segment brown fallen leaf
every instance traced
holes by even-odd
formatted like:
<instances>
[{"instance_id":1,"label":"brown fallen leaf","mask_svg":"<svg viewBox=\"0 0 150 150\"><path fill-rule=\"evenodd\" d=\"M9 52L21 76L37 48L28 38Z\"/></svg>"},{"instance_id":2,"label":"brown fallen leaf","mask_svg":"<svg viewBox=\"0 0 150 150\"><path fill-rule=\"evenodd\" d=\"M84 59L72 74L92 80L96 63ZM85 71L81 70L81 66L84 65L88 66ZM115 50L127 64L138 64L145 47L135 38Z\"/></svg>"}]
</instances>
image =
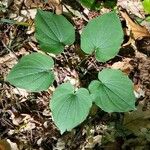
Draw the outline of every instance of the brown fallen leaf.
<instances>
[{"instance_id":1,"label":"brown fallen leaf","mask_svg":"<svg viewBox=\"0 0 150 150\"><path fill-rule=\"evenodd\" d=\"M144 37L150 37L150 34L147 29L143 26L141 26L133 21L132 20L126 12L120 11L120 12L122 16L125 20L129 31L130 32L130 36L135 40L140 39Z\"/></svg>"},{"instance_id":2,"label":"brown fallen leaf","mask_svg":"<svg viewBox=\"0 0 150 150\"><path fill-rule=\"evenodd\" d=\"M63 10L63 8L61 2L63 0L48 0L48 4L49 4L53 5L51 6L54 7L56 15L57 14L58 15L62 14Z\"/></svg>"},{"instance_id":3,"label":"brown fallen leaf","mask_svg":"<svg viewBox=\"0 0 150 150\"><path fill-rule=\"evenodd\" d=\"M24 0L24 5L28 8L42 8L44 5L44 3L40 0Z\"/></svg>"},{"instance_id":4,"label":"brown fallen leaf","mask_svg":"<svg viewBox=\"0 0 150 150\"><path fill-rule=\"evenodd\" d=\"M130 63L131 59L130 58L126 58L121 61L116 62L110 67L113 69L119 69L125 73L125 74L129 75L133 69L133 67Z\"/></svg>"},{"instance_id":5,"label":"brown fallen leaf","mask_svg":"<svg viewBox=\"0 0 150 150\"><path fill-rule=\"evenodd\" d=\"M124 123L123 123L125 127L132 131L134 134L138 135L142 128L145 128L150 129L150 110L143 111L143 106L144 106L142 102L137 106L137 110L130 112L125 113L124 119Z\"/></svg>"},{"instance_id":6,"label":"brown fallen leaf","mask_svg":"<svg viewBox=\"0 0 150 150\"><path fill-rule=\"evenodd\" d=\"M144 9L142 3L142 1L140 0L117 0L117 6L119 6L126 10L128 13L131 13L135 15L140 18L144 19L145 17Z\"/></svg>"},{"instance_id":7,"label":"brown fallen leaf","mask_svg":"<svg viewBox=\"0 0 150 150\"><path fill-rule=\"evenodd\" d=\"M136 98L145 97L145 92L142 90L140 82L139 83L134 85L134 93Z\"/></svg>"},{"instance_id":8,"label":"brown fallen leaf","mask_svg":"<svg viewBox=\"0 0 150 150\"><path fill-rule=\"evenodd\" d=\"M11 150L11 146L10 145L7 141L8 140L0 140L0 150Z\"/></svg>"},{"instance_id":9,"label":"brown fallen leaf","mask_svg":"<svg viewBox=\"0 0 150 150\"><path fill-rule=\"evenodd\" d=\"M9 7L14 0L2 0L2 4L7 8Z\"/></svg>"},{"instance_id":10,"label":"brown fallen leaf","mask_svg":"<svg viewBox=\"0 0 150 150\"><path fill-rule=\"evenodd\" d=\"M43 1L44 0L24 0L24 4L26 7L31 9L32 7L32 9L35 8L46 8L45 5L46 4L48 4L48 8L51 7L54 11L55 9L55 13L59 15L62 14L63 8L61 2L63 0L45 0L45 4Z\"/></svg>"},{"instance_id":11,"label":"brown fallen leaf","mask_svg":"<svg viewBox=\"0 0 150 150\"><path fill-rule=\"evenodd\" d=\"M17 144L13 142L11 142L8 138L7 141L10 145L11 146L11 150L19 150Z\"/></svg>"}]
</instances>

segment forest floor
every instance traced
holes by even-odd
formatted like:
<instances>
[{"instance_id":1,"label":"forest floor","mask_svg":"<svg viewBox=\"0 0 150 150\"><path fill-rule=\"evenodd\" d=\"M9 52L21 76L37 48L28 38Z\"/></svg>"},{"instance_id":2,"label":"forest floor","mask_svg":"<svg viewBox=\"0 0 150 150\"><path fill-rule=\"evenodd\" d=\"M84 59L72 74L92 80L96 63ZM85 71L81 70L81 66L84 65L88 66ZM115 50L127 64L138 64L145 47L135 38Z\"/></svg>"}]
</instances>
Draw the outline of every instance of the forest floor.
<instances>
[{"instance_id":1,"label":"forest floor","mask_svg":"<svg viewBox=\"0 0 150 150\"><path fill-rule=\"evenodd\" d=\"M123 149L134 150L150 150L150 62L150 22L146 21L147 13L146 15L143 9L142 4L139 0L117 0L116 8L120 17L125 34L123 43L118 55L116 57L105 63L97 62L93 56L90 57L81 63L82 53L77 52L80 47L80 41L78 38L83 28L87 23L90 20L95 17L111 11L113 9L104 5L98 10L90 10L83 6L78 2L74 0L63 0L61 4L63 8L63 14L71 20L76 30L77 39L73 45L66 47L64 52L56 57L54 70L57 77L53 86L48 89L47 91L38 93L31 93L13 86L6 82L5 80L8 73L21 57L30 53L40 51L40 49L34 35L35 30L34 25L34 20L37 8L40 8L44 10L55 11L61 11L58 6L59 0L48 0L47 3L41 0L2 0L0 3L0 87L0 150L9 150L8 144L9 146L10 144L13 150L119 150ZM86 87L91 80L96 78L97 72L108 66L115 69L119 69L126 73L133 82L134 84L134 89L137 100L136 102L137 110L127 113L107 113L99 109L97 113L91 117L88 117L87 120L70 132L67 132L62 135L54 124L51 117L51 113L49 109L49 99L57 85L69 80L78 84L80 83ZM76 67L79 63L80 67Z\"/></svg>"}]
</instances>

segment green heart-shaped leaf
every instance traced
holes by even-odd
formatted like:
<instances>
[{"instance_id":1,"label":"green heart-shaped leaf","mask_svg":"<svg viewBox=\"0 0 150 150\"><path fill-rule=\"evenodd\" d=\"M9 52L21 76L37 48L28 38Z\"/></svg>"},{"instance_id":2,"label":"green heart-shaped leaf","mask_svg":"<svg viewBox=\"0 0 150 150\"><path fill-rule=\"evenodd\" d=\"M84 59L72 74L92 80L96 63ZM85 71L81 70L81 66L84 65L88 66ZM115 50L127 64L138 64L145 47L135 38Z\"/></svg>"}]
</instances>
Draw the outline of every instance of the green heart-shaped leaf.
<instances>
[{"instance_id":1,"label":"green heart-shaped leaf","mask_svg":"<svg viewBox=\"0 0 150 150\"><path fill-rule=\"evenodd\" d=\"M32 54L25 56L22 57L18 64L15 65L10 72L6 80L16 87L22 88L33 92L37 92L47 90L49 86L53 83L54 79L54 76L51 70L53 67L54 62L53 62L52 58L46 55L38 53L32 53Z\"/></svg>"},{"instance_id":2,"label":"green heart-shaped leaf","mask_svg":"<svg viewBox=\"0 0 150 150\"><path fill-rule=\"evenodd\" d=\"M41 49L45 50L44 51L52 53L57 54L61 53L63 50L65 45L69 45L73 43L75 40L75 31L72 25L64 16L60 15L53 14L53 13L40 10L39 9L36 15L35 22L36 34L36 38L38 41L40 45Z\"/></svg>"},{"instance_id":3,"label":"green heart-shaped leaf","mask_svg":"<svg viewBox=\"0 0 150 150\"><path fill-rule=\"evenodd\" d=\"M148 13L150 14L150 0L144 0L143 2L144 10Z\"/></svg>"},{"instance_id":4,"label":"green heart-shaped leaf","mask_svg":"<svg viewBox=\"0 0 150 150\"><path fill-rule=\"evenodd\" d=\"M107 112L126 112L130 110L134 110L135 108L135 97L133 91L133 85L130 79L119 70L107 69L105 69L100 72L99 71L98 78L100 80L95 80L90 83L89 88L93 101L102 109Z\"/></svg>"},{"instance_id":5,"label":"green heart-shaped leaf","mask_svg":"<svg viewBox=\"0 0 150 150\"><path fill-rule=\"evenodd\" d=\"M92 54L94 52L98 61L104 62L114 57L118 52L122 42L123 42L123 32L120 21L116 13L115 12L111 12L106 14L105 14L94 19L90 21L83 31L81 35L81 48L84 52L88 54Z\"/></svg>"},{"instance_id":6,"label":"green heart-shaped leaf","mask_svg":"<svg viewBox=\"0 0 150 150\"><path fill-rule=\"evenodd\" d=\"M92 105L92 103L88 90L87 90L83 88L78 89L75 93L73 86L69 83L64 83L57 88L54 93L50 103L50 106L52 113L53 118L55 123L62 133L64 133L66 130L69 131L73 128L75 127L85 120L88 115L90 109Z\"/></svg>"}]
</instances>

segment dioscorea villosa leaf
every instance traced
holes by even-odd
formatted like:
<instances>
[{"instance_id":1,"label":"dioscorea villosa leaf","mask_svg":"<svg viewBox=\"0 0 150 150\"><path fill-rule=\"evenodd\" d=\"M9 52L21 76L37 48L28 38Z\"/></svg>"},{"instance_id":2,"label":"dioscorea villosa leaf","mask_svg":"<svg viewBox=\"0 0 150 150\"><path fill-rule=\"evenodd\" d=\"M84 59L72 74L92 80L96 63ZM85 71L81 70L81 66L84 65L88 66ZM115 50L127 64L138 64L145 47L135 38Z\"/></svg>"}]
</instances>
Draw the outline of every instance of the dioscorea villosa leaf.
<instances>
[{"instance_id":1,"label":"dioscorea villosa leaf","mask_svg":"<svg viewBox=\"0 0 150 150\"><path fill-rule=\"evenodd\" d=\"M98 78L100 80L95 80L90 83L89 88L90 93L93 100L101 109L107 112L125 112L136 109L135 108L135 97L133 91L133 86L131 80L119 70L109 69L105 69L100 72L99 71Z\"/></svg>"},{"instance_id":2,"label":"dioscorea villosa leaf","mask_svg":"<svg viewBox=\"0 0 150 150\"><path fill-rule=\"evenodd\" d=\"M47 52L57 54L61 53L63 50L65 45L69 45L73 43L75 40L75 31L72 25L65 17L61 15L57 15L50 12L39 10L38 10L36 15L35 22L35 26L36 30L35 35L36 33L36 38L38 41L40 45L41 49Z\"/></svg>"},{"instance_id":3,"label":"dioscorea villosa leaf","mask_svg":"<svg viewBox=\"0 0 150 150\"><path fill-rule=\"evenodd\" d=\"M144 0L143 2L144 10L148 13L150 14L150 0Z\"/></svg>"},{"instance_id":4,"label":"dioscorea villosa leaf","mask_svg":"<svg viewBox=\"0 0 150 150\"><path fill-rule=\"evenodd\" d=\"M95 53L96 57L97 60L103 62L107 61L115 56L118 52L122 42L123 42L123 32L120 21L116 13L115 12L112 12L105 14L94 19L90 21L89 22L87 26L84 29L81 35L81 48L85 53L90 54Z\"/></svg>"},{"instance_id":5,"label":"dioscorea villosa leaf","mask_svg":"<svg viewBox=\"0 0 150 150\"><path fill-rule=\"evenodd\" d=\"M53 65L54 63L52 58L46 55L39 53L33 53L22 57L20 61L14 66L8 75L6 80L12 84L13 85L17 87L25 89L29 91L36 92L47 90L49 86L53 83L54 79L54 76L52 71Z\"/></svg>"},{"instance_id":6,"label":"dioscorea villosa leaf","mask_svg":"<svg viewBox=\"0 0 150 150\"><path fill-rule=\"evenodd\" d=\"M60 129L61 133L64 133L66 130L69 131L73 128L75 127L85 120L88 115L90 109L92 105L92 101L91 100L90 95L87 89L83 88L81 88L76 91L75 92L73 86L69 83L65 83L61 85L54 91L54 93L50 103L50 108L52 112L53 119L57 127Z\"/></svg>"}]
</instances>

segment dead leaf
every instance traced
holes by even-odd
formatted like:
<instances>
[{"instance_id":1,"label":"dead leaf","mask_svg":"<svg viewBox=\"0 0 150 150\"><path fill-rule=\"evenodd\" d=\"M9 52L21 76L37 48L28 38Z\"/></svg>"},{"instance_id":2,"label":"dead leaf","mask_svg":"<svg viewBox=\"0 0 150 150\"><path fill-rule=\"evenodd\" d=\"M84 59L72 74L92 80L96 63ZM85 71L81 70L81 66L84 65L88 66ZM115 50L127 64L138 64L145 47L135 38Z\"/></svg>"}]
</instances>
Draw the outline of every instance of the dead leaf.
<instances>
[{"instance_id":1,"label":"dead leaf","mask_svg":"<svg viewBox=\"0 0 150 150\"><path fill-rule=\"evenodd\" d=\"M130 63L131 59L130 58L126 58L121 61L119 61L115 63L110 67L113 69L119 69L128 75L133 69L133 67Z\"/></svg>"},{"instance_id":2,"label":"dead leaf","mask_svg":"<svg viewBox=\"0 0 150 150\"><path fill-rule=\"evenodd\" d=\"M7 141L10 145L11 146L11 150L19 150L17 144L13 142L11 142L8 138Z\"/></svg>"},{"instance_id":3,"label":"dead leaf","mask_svg":"<svg viewBox=\"0 0 150 150\"><path fill-rule=\"evenodd\" d=\"M43 3L44 4L41 0L24 0L24 3L27 8L39 8L43 7Z\"/></svg>"},{"instance_id":4,"label":"dead leaf","mask_svg":"<svg viewBox=\"0 0 150 150\"><path fill-rule=\"evenodd\" d=\"M147 29L143 26L141 26L137 24L133 21L132 20L128 15L126 12L120 11L121 14L124 19L125 19L127 26L132 38L135 40L139 39L143 37L149 37L150 35L150 34Z\"/></svg>"},{"instance_id":5,"label":"dead leaf","mask_svg":"<svg viewBox=\"0 0 150 150\"><path fill-rule=\"evenodd\" d=\"M59 150L57 149L61 150L64 150L65 148L65 141L62 140L64 139L59 138L57 141L56 148L53 150Z\"/></svg>"},{"instance_id":6,"label":"dead leaf","mask_svg":"<svg viewBox=\"0 0 150 150\"><path fill-rule=\"evenodd\" d=\"M139 135L139 133L142 128L146 128L150 129L150 110L143 111L143 109L142 111L144 105L141 103L139 103L138 107L137 105L137 110L130 112L125 113L124 119L124 123L123 123L125 127L126 127L133 132L133 133L137 135L138 133Z\"/></svg>"},{"instance_id":7,"label":"dead leaf","mask_svg":"<svg viewBox=\"0 0 150 150\"><path fill-rule=\"evenodd\" d=\"M62 0L48 0L48 3L53 3L51 4L59 5L60 4Z\"/></svg>"},{"instance_id":8,"label":"dead leaf","mask_svg":"<svg viewBox=\"0 0 150 150\"><path fill-rule=\"evenodd\" d=\"M134 86L134 93L136 98L145 97L145 93L142 89L140 83L139 83L135 85Z\"/></svg>"},{"instance_id":9,"label":"dead leaf","mask_svg":"<svg viewBox=\"0 0 150 150\"><path fill-rule=\"evenodd\" d=\"M30 9L26 10L21 10L20 12L21 16L26 16L27 19L35 19L36 13L37 13L37 9Z\"/></svg>"},{"instance_id":10,"label":"dead leaf","mask_svg":"<svg viewBox=\"0 0 150 150\"><path fill-rule=\"evenodd\" d=\"M72 16L75 16L84 20L88 22L88 19L84 16L86 15L84 15L79 11L70 6L66 4L65 3L65 7L63 7L63 12L64 12L73 19L74 19L76 18ZM84 9L84 13L87 15L89 12L89 10L88 9ZM77 23L77 21L74 22ZM81 25L80 22L79 25Z\"/></svg>"},{"instance_id":11,"label":"dead leaf","mask_svg":"<svg viewBox=\"0 0 150 150\"><path fill-rule=\"evenodd\" d=\"M98 136L90 137L89 138L86 145L85 146L86 150L87 149L90 148L88 149L93 149L96 144L101 144L102 136L103 135L96 135Z\"/></svg>"},{"instance_id":12,"label":"dead leaf","mask_svg":"<svg viewBox=\"0 0 150 150\"><path fill-rule=\"evenodd\" d=\"M26 90L18 88L14 88L12 89L14 94L17 94L25 98L27 98L28 94L28 92Z\"/></svg>"},{"instance_id":13,"label":"dead leaf","mask_svg":"<svg viewBox=\"0 0 150 150\"><path fill-rule=\"evenodd\" d=\"M44 109L44 111L42 113L43 115L48 117L52 115L51 114L49 110L48 109Z\"/></svg>"},{"instance_id":14,"label":"dead leaf","mask_svg":"<svg viewBox=\"0 0 150 150\"><path fill-rule=\"evenodd\" d=\"M118 0L117 5L117 6L121 6L123 8L129 13L131 13L135 15L140 18L144 19L145 17L144 10L141 0Z\"/></svg>"},{"instance_id":15,"label":"dead leaf","mask_svg":"<svg viewBox=\"0 0 150 150\"><path fill-rule=\"evenodd\" d=\"M39 126L41 124L37 122L34 120L35 119L30 116L31 115L25 114L20 114L25 118L22 119L23 123L23 126L21 126L20 131L20 132L29 131L30 131L36 128L36 122Z\"/></svg>"},{"instance_id":16,"label":"dead leaf","mask_svg":"<svg viewBox=\"0 0 150 150\"><path fill-rule=\"evenodd\" d=\"M13 124L17 126L19 126L22 122L23 117L20 115L18 116L14 114L16 113L14 113L10 110L8 110L8 112L10 115L10 119L11 119Z\"/></svg>"},{"instance_id":17,"label":"dead leaf","mask_svg":"<svg viewBox=\"0 0 150 150\"><path fill-rule=\"evenodd\" d=\"M63 8L61 2L63 0L48 0L48 4L49 4L53 5L51 6L54 7L56 15L57 14L58 15L62 14L63 10Z\"/></svg>"},{"instance_id":18,"label":"dead leaf","mask_svg":"<svg viewBox=\"0 0 150 150\"><path fill-rule=\"evenodd\" d=\"M0 150L11 150L11 146L10 145L7 141L8 140L0 140Z\"/></svg>"},{"instance_id":19,"label":"dead leaf","mask_svg":"<svg viewBox=\"0 0 150 150\"><path fill-rule=\"evenodd\" d=\"M2 0L2 4L7 8L10 6L13 1L14 0Z\"/></svg>"},{"instance_id":20,"label":"dead leaf","mask_svg":"<svg viewBox=\"0 0 150 150\"><path fill-rule=\"evenodd\" d=\"M40 146L43 140L43 138L41 138L37 140L37 145Z\"/></svg>"}]
</instances>

